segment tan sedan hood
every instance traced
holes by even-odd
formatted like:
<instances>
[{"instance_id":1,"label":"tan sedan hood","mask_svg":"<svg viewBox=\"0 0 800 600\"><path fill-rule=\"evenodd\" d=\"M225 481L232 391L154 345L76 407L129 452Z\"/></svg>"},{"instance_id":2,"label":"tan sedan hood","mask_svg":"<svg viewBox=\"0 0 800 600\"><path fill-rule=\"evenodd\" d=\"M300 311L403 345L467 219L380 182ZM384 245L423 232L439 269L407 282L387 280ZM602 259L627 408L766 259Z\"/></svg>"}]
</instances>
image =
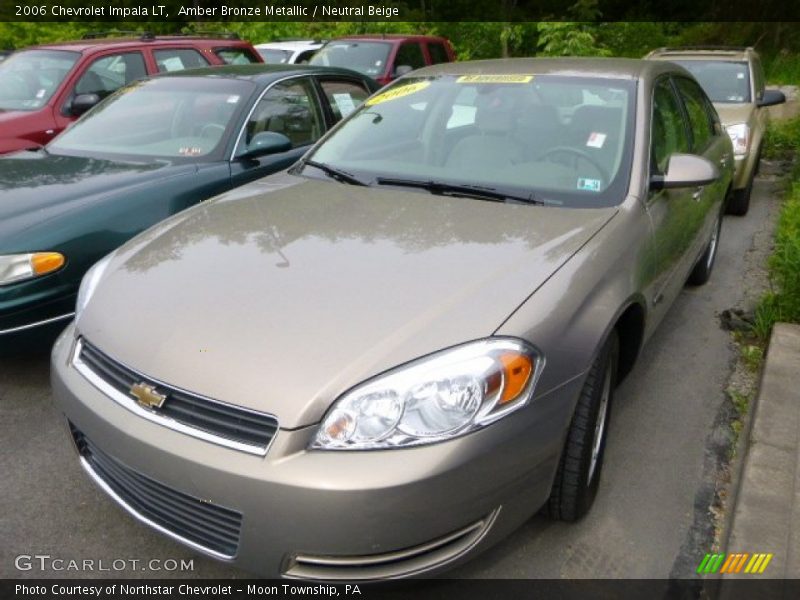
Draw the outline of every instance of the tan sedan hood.
<instances>
[{"instance_id":1,"label":"tan sedan hood","mask_svg":"<svg viewBox=\"0 0 800 600\"><path fill-rule=\"evenodd\" d=\"M77 324L81 334L109 355L150 377L215 399L276 414L282 428L294 428L318 422L333 400L351 386L394 366L448 346L491 335L515 309L614 215L617 209L574 209L508 204L387 189L366 188L281 175L243 188L186 212L137 237L118 252Z\"/></svg>"},{"instance_id":2,"label":"tan sedan hood","mask_svg":"<svg viewBox=\"0 0 800 600\"><path fill-rule=\"evenodd\" d=\"M739 123L749 123L754 109L754 104L736 103L713 103L723 125L726 126Z\"/></svg>"}]
</instances>

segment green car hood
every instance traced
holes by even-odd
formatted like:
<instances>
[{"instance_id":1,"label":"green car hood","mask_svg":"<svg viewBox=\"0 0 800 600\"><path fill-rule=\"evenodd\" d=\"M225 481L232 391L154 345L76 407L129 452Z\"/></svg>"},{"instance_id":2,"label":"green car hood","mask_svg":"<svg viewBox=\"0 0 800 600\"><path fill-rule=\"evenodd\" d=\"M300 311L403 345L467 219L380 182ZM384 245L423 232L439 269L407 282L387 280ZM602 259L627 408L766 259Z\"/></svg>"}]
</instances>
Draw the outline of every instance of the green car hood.
<instances>
[{"instance_id":1,"label":"green car hood","mask_svg":"<svg viewBox=\"0 0 800 600\"><path fill-rule=\"evenodd\" d=\"M138 163L113 161L95 158L48 154L42 151L34 152L21 152L0 158L0 251L4 241L9 241L33 225L55 218L81 205L104 199L109 193L117 194L128 188L144 185L152 189L165 179L182 175L190 175L197 170L196 164L173 164L166 161L155 163Z\"/></svg>"}]
</instances>

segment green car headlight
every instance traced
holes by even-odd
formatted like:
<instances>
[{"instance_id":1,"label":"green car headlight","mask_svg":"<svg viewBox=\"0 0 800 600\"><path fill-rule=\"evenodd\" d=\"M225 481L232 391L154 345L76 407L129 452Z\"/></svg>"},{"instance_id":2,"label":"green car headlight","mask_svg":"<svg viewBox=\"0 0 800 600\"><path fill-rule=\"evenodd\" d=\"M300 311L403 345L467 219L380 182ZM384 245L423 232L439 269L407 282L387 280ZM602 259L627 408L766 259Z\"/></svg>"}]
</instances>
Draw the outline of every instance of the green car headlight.
<instances>
[{"instance_id":1,"label":"green car headlight","mask_svg":"<svg viewBox=\"0 0 800 600\"><path fill-rule=\"evenodd\" d=\"M39 252L35 253L8 255L0 255L0 286L19 282L49 274L59 270L66 264L66 259L62 254L55 252Z\"/></svg>"},{"instance_id":2,"label":"green car headlight","mask_svg":"<svg viewBox=\"0 0 800 600\"><path fill-rule=\"evenodd\" d=\"M329 450L357 450L399 448L434 443L460 436L485 426L525 406L533 395L533 390L544 363L541 354L527 342L513 338L492 338L469 343L436 353L404 365L353 388L335 402L321 423L311 447Z\"/></svg>"}]
</instances>

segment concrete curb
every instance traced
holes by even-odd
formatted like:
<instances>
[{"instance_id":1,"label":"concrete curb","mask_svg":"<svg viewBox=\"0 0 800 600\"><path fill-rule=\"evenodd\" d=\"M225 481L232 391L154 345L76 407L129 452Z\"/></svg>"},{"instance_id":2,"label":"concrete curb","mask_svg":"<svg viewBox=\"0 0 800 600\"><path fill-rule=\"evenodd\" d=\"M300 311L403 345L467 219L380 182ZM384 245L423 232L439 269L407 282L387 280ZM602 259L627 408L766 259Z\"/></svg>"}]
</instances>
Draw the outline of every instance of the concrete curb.
<instances>
[{"instance_id":1,"label":"concrete curb","mask_svg":"<svg viewBox=\"0 0 800 600\"><path fill-rule=\"evenodd\" d=\"M721 551L731 553L770 553L774 555L766 570L759 578L800 578L800 325L778 324L773 328L757 400L754 407L752 427L749 432L738 491L732 501L733 513L726 547ZM724 579L754 576L741 573L737 575L725 574Z\"/></svg>"}]
</instances>

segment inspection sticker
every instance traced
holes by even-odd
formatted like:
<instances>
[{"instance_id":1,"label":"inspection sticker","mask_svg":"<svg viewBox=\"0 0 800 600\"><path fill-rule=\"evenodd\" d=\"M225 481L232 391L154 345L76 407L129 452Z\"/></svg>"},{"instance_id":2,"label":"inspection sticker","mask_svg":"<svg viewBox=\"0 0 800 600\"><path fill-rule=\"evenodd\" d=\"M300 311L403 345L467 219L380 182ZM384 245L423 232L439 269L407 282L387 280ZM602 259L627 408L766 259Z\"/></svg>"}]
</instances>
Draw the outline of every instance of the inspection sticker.
<instances>
[{"instance_id":1,"label":"inspection sticker","mask_svg":"<svg viewBox=\"0 0 800 600\"><path fill-rule=\"evenodd\" d=\"M586 147L602 148L604 144L607 137L606 134L596 132L592 132L589 137L586 143Z\"/></svg>"},{"instance_id":2,"label":"inspection sticker","mask_svg":"<svg viewBox=\"0 0 800 600\"><path fill-rule=\"evenodd\" d=\"M528 83L535 79L533 75L510 74L502 75L482 75L463 75L457 78L456 83L463 83Z\"/></svg>"},{"instance_id":3,"label":"inspection sticker","mask_svg":"<svg viewBox=\"0 0 800 600\"><path fill-rule=\"evenodd\" d=\"M229 97L228 95L226 102L230 104L235 104L239 102L240 96L238 95L230 95Z\"/></svg>"},{"instance_id":4,"label":"inspection sticker","mask_svg":"<svg viewBox=\"0 0 800 600\"><path fill-rule=\"evenodd\" d=\"M416 93L426 88L430 85L430 81L422 81L424 82L413 83L393 88L385 92L377 94L365 102L366 106L371 106L396 99Z\"/></svg>"},{"instance_id":5,"label":"inspection sticker","mask_svg":"<svg viewBox=\"0 0 800 600\"><path fill-rule=\"evenodd\" d=\"M598 179L579 178L577 184L577 189L586 191L600 192L602 182Z\"/></svg>"}]
</instances>

